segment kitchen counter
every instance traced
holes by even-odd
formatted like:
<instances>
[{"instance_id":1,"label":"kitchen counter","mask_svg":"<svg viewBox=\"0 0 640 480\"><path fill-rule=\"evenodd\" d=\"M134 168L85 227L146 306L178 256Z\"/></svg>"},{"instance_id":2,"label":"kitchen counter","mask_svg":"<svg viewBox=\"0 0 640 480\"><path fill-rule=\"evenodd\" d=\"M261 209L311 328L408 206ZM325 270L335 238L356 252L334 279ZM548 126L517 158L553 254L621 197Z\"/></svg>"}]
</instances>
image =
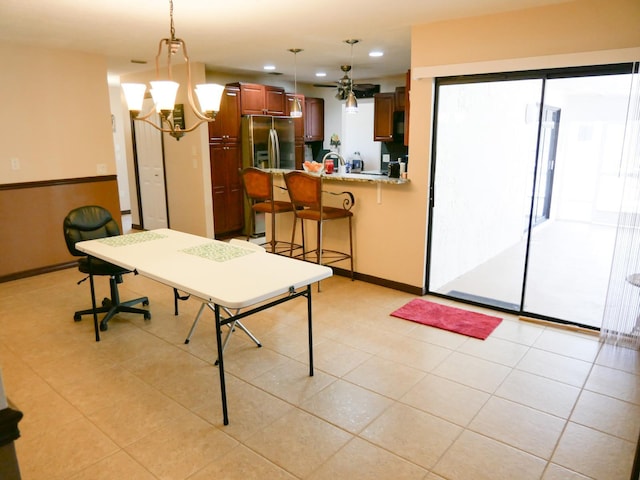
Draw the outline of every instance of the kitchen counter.
<instances>
[{"instance_id":1,"label":"kitchen counter","mask_svg":"<svg viewBox=\"0 0 640 480\"><path fill-rule=\"evenodd\" d=\"M337 193L349 191L355 200L351 210L353 214L352 225L353 231L354 267L356 279L360 278L375 282L379 278L383 285L388 285L385 279L389 278L391 284L404 285L413 292L421 291L410 286L409 276L403 274L416 271L416 255L389 255L389 246L379 241L391 231L409 232L415 236L424 226L424 222L414 222L409 214L413 209L409 207L407 198L416 196L415 191L427 192L425 186L411 180L390 178L384 175L358 174L339 174L323 175L323 191ZM329 222L323 229L323 244L326 249L344 252L350 249L348 232L346 222ZM276 239L290 239L292 235L293 214L286 214L277 216L276 227ZM314 222L305 222L306 239L310 249L314 248L317 231ZM284 187L284 174L291 170L273 169L274 183L279 187ZM349 275L349 261L343 261L332 265L337 273ZM328 206L341 207L342 196L327 195L325 199ZM290 199L286 189L274 188L275 200L286 201ZM296 242L300 244L301 230L298 221L296 231ZM271 221L266 222L267 238L270 238ZM387 271L399 271L397 276L388 276Z\"/></svg>"},{"instance_id":2,"label":"kitchen counter","mask_svg":"<svg viewBox=\"0 0 640 480\"><path fill-rule=\"evenodd\" d=\"M321 175L325 181L337 181L350 182L400 185L409 183L410 179L395 178L391 178L385 175L361 173L354 173L340 174L334 171L334 173L330 174L323 173ZM268 171L278 174L284 174L292 170L282 169L265 169Z\"/></svg>"}]
</instances>

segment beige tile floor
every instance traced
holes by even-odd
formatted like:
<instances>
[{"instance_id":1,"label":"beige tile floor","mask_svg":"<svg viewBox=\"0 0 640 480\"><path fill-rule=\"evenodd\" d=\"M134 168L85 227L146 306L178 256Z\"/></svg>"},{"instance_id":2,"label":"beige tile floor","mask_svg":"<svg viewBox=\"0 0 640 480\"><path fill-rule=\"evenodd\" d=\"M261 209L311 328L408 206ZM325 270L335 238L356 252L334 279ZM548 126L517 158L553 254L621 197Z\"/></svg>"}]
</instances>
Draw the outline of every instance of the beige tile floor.
<instances>
[{"instance_id":1,"label":"beige tile floor","mask_svg":"<svg viewBox=\"0 0 640 480\"><path fill-rule=\"evenodd\" d=\"M199 304L193 300L182 302L180 316L173 316L172 290L140 276L129 275L121 287L123 298L148 294L153 318L146 322L139 316L123 315L113 320L99 343L94 342L91 319L73 323L73 312L89 304L88 282L76 285L81 276L75 268L0 284L0 366L10 400L25 413L16 447L24 480L139 479L392 479L459 480L476 479L629 479L640 423L640 363L637 352L600 344L595 337L522 322L508 315L487 341L481 341L390 317L389 313L413 297L405 293L339 277L324 281L322 292L313 295L316 376L309 378L304 300L289 302L248 319L244 323L262 340L263 348L257 349L242 332L235 333L225 355L230 423L223 427L212 315L202 319L189 345L183 343ZM106 293L106 281L100 281L101 294Z\"/></svg>"}]
</instances>

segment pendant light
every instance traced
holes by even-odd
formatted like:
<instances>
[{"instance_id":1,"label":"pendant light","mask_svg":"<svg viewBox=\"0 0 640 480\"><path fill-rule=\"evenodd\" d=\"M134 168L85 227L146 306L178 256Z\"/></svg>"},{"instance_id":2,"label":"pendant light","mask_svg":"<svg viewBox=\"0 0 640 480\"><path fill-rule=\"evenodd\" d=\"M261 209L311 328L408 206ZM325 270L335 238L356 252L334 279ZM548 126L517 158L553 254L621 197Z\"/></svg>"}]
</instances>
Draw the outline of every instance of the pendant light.
<instances>
[{"instance_id":1,"label":"pendant light","mask_svg":"<svg viewBox=\"0 0 640 480\"><path fill-rule=\"evenodd\" d=\"M345 112L352 114L358 112L358 106L356 98L353 92L353 45L358 43L361 40L355 39L348 39L348 40L343 41L351 46L351 66L349 88L349 93L348 93L345 105Z\"/></svg>"},{"instance_id":2,"label":"pendant light","mask_svg":"<svg viewBox=\"0 0 640 480\"><path fill-rule=\"evenodd\" d=\"M122 84L123 89L129 110L135 114L134 120L144 121L161 131L169 134L178 140L186 133L194 130L204 122L213 122L219 110L224 86L215 84L200 84L193 88L191 82L191 66L184 40L176 37L173 16L173 0L170 0L170 38L164 38L160 40L156 60L156 81L152 81L150 93L154 102L154 108L146 114L141 114L142 106L147 85L141 84ZM180 50L186 63L187 75L187 92L188 104L198 120L195 124L186 128L174 119L175 100L179 84L172 79L171 57ZM166 78L160 79L160 58L164 45L167 50L167 65ZM149 119L155 112L159 112L162 122L160 127ZM196 108L193 92L198 98L200 109Z\"/></svg>"},{"instance_id":3,"label":"pendant light","mask_svg":"<svg viewBox=\"0 0 640 480\"><path fill-rule=\"evenodd\" d=\"M294 54L294 97L292 105L290 111L289 115L295 118L299 118L303 116L301 103L297 95L297 54L303 50L296 47L288 50Z\"/></svg>"}]
</instances>

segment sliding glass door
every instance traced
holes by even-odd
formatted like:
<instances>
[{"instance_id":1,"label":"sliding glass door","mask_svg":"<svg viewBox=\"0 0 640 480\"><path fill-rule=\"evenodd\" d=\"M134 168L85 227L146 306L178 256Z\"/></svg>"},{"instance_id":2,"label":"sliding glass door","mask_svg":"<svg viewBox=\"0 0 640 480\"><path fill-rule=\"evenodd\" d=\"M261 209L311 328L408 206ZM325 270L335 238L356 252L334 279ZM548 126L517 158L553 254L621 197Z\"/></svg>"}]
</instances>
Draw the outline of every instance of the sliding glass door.
<instances>
[{"instance_id":1,"label":"sliding glass door","mask_svg":"<svg viewBox=\"0 0 640 480\"><path fill-rule=\"evenodd\" d=\"M439 80L437 85L434 154L432 165L431 203L428 275L429 292L533 316L594 327L600 326L613 247L615 216L619 206L618 176L630 75L610 71L597 73L547 72Z\"/></svg>"}]
</instances>

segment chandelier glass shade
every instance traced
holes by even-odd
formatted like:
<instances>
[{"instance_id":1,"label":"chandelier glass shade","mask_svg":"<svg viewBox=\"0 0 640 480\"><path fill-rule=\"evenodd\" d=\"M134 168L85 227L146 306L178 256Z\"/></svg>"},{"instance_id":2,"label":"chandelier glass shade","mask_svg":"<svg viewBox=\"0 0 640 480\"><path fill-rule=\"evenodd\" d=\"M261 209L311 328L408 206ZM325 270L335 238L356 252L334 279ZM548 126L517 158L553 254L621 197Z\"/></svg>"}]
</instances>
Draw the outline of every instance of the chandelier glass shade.
<instances>
[{"instance_id":1,"label":"chandelier glass shade","mask_svg":"<svg viewBox=\"0 0 640 480\"><path fill-rule=\"evenodd\" d=\"M146 113L142 114L143 104L147 88L145 84L135 83L123 83L122 87L129 110L135 114L134 119L148 123L161 131L169 134L178 140L186 133L193 131L203 123L214 121L219 110L224 89L224 85L212 84L200 84L193 88L191 78L191 66L185 42L181 38L176 38L173 17L173 1L170 0L170 38L164 38L160 40L156 57L156 80L150 82L150 92L155 107ZM187 128L175 123L174 114L176 96L180 85L172 79L172 57L181 51L186 65L187 77L186 85L188 104L197 119L196 123ZM160 58L163 54L163 47L166 47L167 64L164 79L161 75ZM160 126L149 119L157 112L161 120ZM198 99L200 109L195 104L193 91Z\"/></svg>"}]
</instances>

